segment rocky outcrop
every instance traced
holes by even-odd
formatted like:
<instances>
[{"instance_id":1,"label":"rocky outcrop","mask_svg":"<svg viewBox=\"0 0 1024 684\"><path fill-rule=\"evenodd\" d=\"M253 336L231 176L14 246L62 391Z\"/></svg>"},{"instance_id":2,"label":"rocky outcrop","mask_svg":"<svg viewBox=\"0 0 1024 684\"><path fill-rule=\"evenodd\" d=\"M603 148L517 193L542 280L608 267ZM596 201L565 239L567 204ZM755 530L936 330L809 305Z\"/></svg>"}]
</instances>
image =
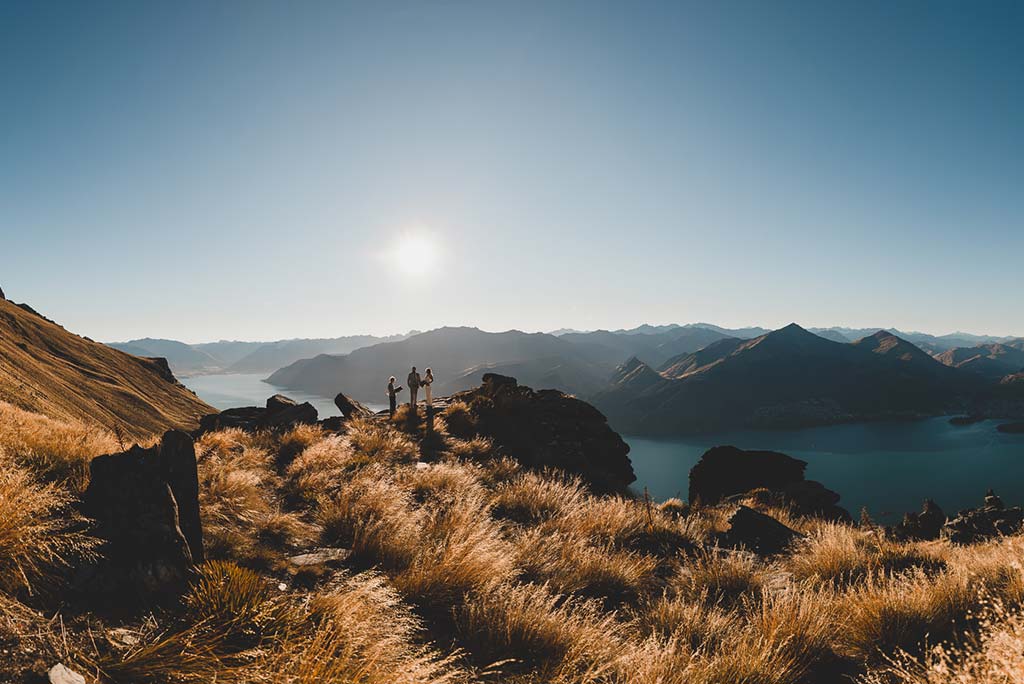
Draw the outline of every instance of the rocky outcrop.
<instances>
[{"instance_id":1,"label":"rocky outcrop","mask_svg":"<svg viewBox=\"0 0 1024 684\"><path fill-rule=\"evenodd\" d=\"M473 418L473 430L479 435L489 437L504 452L529 468L553 467L580 476L597 491L621 491L636 479L628 455L629 447L616 432L610 428L604 415L587 403L556 390L535 391L509 376L488 373L483 376L483 383L479 388L453 395L450 401L467 403Z\"/></svg>"},{"instance_id":2,"label":"rocky outcrop","mask_svg":"<svg viewBox=\"0 0 1024 684\"><path fill-rule=\"evenodd\" d=\"M923 540L933 540L938 538L946 521L946 515L938 505L931 499L926 499L920 512L907 512L902 521L888 530L889 535L893 538L900 541Z\"/></svg>"},{"instance_id":3,"label":"rocky outcrop","mask_svg":"<svg viewBox=\"0 0 1024 684\"><path fill-rule=\"evenodd\" d=\"M955 544L969 544L1000 536L1004 536L1019 533L1024 527L1024 509L1018 507L1006 508L999 497L989 490L982 507L960 511L957 516L944 524L940 534Z\"/></svg>"},{"instance_id":4,"label":"rocky outcrop","mask_svg":"<svg viewBox=\"0 0 1024 684\"><path fill-rule=\"evenodd\" d=\"M707 451L690 471L689 482L689 499L691 503L714 504L731 497L740 497L754 490L766 490L777 499L776 503L789 507L799 514L846 521L852 520L849 513L837 505L841 495L816 482L805 480L804 473L807 463L778 452L745 450L730 446L718 446Z\"/></svg>"},{"instance_id":5,"label":"rocky outcrop","mask_svg":"<svg viewBox=\"0 0 1024 684\"><path fill-rule=\"evenodd\" d=\"M255 431L260 429L279 430L286 430L301 424L312 424L317 422L318 412L309 402L299 404L284 395L278 394L269 398L265 407L244 407L228 409L219 413L206 415L201 419L198 434L229 428L238 428L248 431Z\"/></svg>"},{"instance_id":6,"label":"rocky outcrop","mask_svg":"<svg viewBox=\"0 0 1024 684\"><path fill-rule=\"evenodd\" d=\"M339 393L334 397L334 402L341 414L344 419L363 418L373 415L372 411L357 401L348 397L344 393Z\"/></svg>"},{"instance_id":7,"label":"rocky outcrop","mask_svg":"<svg viewBox=\"0 0 1024 684\"><path fill-rule=\"evenodd\" d=\"M1001 424L997 426L997 430L1002 433L1013 434L1024 434L1024 421L1020 422Z\"/></svg>"},{"instance_id":8,"label":"rocky outcrop","mask_svg":"<svg viewBox=\"0 0 1024 684\"><path fill-rule=\"evenodd\" d=\"M204 559L198 495L199 490L195 451L192 438L183 432L168 431L157 446L145 449L136 445L125 452L96 457L90 464L90 482L82 498L82 512L96 522L95 534L106 542L101 561L87 572L86 580L92 590L105 594L122 593L127 588L144 598L157 600L178 595L185 587L190 568Z\"/></svg>"},{"instance_id":9,"label":"rocky outcrop","mask_svg":"<svg viewBox=\"0 0 1024 684\"><path fill-rule=\"evenodd\" d=\"M799 533L771 517L741 504L729 519L729 529L720 536L720 543L724 546L747 549L761 555L773 555L785 551L793 541L801 537Z\"/></svg>"}]
</instances>

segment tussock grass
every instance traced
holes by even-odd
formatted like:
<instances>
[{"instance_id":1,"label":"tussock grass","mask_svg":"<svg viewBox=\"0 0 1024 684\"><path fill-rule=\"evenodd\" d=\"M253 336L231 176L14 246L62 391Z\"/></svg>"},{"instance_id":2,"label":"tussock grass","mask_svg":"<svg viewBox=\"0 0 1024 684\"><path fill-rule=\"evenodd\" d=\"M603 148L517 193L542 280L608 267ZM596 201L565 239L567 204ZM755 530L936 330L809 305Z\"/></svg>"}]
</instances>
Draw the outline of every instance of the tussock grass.
<instances>
[{"instance_id":1,"label":"tussock grass","mask_svg":"<svg viewBox=\"0 0 1024 684\"><path fill-rule=\"evenodd\" d=\"M527 471L475 432L474 410L456 404L437 416L430 448L421 444L422 426L374 418L352 421L340 435L306 426L281 435L225 430L204 435L197 444L201 510L209 562L199 568L180 609L131 618L122 626L137 640L129 646L105 646L103 626L86 619L71 626L29 608L42 590L56 587L78 554L91 553L93 543L69 513L89 455L118 449L90 431L78 450L65 448L78 429L0 409L0 651L24 642L53 659L65 659L100 682L175 682L429 684L502 681L511 684L811 684L860 678L864 684L988 684L1020 681L1021 665L1024 535L953 548L945 541L903 543L885 538L876 530L799 517L760 493L750 503L806 535L788 554L768 559L715 546L732 508L593 495L576 479L551 471ZM351 549L346 563L316 566L316 582L301 584L287 557L317 545ZM22 678L0 658L0 680Z\"/></svg>"},{"instance_id":2,"label":"tussock grass","mask_svg":"<svg viewBox=\"0 0 1024 684\"><path fill-rule=\"evenodd\" d=\"M24 411L4 402L0 402L0 449L6 453L8 459L30 469L37 476L49 481L67 482L71 489L82 492L88 483L88 467L91 459L99 455L121 451L121 446L113 434L83 423L58 421L41 415Z\"/></svg>"},{"instance_id":3,"label":"tussock grass","mask_svg":"<svg viewBox=\"0 0 1024 684\"><path fill-rule=\"evenodd\" d=\"M69 509L72 497L65 489L55 483L41 484L29 470L13 462L4 451L0 450L0 592L32 594L41 589L53 589L62 578L63 573L76 560L93 554L99 542L82 531L83 525Z\"/></svg>"}]
</instances>

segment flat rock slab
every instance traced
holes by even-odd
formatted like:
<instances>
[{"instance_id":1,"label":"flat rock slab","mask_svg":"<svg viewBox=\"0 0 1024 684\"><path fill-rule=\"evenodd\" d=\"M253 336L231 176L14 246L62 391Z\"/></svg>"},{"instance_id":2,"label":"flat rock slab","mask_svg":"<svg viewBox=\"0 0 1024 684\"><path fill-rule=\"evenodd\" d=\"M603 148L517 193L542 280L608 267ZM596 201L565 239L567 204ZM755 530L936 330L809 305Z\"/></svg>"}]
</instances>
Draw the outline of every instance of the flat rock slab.
<instances>
[{"instance_id":1,"label":"flat rock slab","mask_svg":"<svg viewBox=\"0 0 1024 684\"><path fill-rule=\"evenodd\" d=\"M302 554L290 557L288 561L291 565L299 567L306 567L320 565L328 565L344 563L348 559L351 554L351 550L339 548L321 548Z\"/></svg>"}]
</instances>

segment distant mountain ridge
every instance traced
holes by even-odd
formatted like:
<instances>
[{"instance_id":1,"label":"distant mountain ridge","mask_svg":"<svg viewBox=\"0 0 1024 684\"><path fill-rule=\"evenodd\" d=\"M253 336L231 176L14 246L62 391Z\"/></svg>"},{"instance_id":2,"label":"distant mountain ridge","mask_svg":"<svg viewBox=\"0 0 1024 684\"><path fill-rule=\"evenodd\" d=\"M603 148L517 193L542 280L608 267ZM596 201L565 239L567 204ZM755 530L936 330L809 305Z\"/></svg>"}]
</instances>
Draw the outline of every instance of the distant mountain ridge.
<instances>
[{"instance_id":1,"label":"distant mountain ridge","mask_svg":"<svg viewBox=\"0 0 1024 684\"><path fill-rule=\"evenodd\" d=\"M166 358L173 372L183 376L212 373L269 373L298 360L322 354L344 354L364 346L403 339L409 335L376 336L368 335L355 335L335 338L303 338L265 342L223 341L197 344L188 344L173 340L146 338L120 342L107 343L111 347L137 356Z\"/></svg>"},{"instance_id":2,"label":"distant mountain ridge","mask_svg":"<svg viewBox=\"0 0 1024 684\"><path fill-rule=\"evenodd\" d=\"M673 359L659 373L633 364L624 370L609 389L591 398L620 431L646 433L687 433L735 428L799 426L859 420L927 415L963 409L964 404L988 385L979 377L945 366L911 343L884 330L848 344L830 341L793 324L748 341L720 341L694 354Z\"/></svg>"}]
</instances>

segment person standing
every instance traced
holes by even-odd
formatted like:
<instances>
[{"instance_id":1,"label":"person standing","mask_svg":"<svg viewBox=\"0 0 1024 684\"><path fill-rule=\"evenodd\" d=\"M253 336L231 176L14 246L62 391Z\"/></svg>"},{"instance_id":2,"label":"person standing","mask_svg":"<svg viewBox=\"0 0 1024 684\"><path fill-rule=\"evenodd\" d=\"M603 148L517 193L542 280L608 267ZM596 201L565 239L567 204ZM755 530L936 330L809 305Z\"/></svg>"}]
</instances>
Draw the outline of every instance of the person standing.
<instances>
[{"instance_id":1,"label":"person standing","mask_svg":"<svg viewBox=\"0 0 1024 684\"><path fill-rule=\"evenodd\" d=\"M428 411L432 410L432 384L434 380L431 368L427 368L423 377L420 383L424 388L425 392L425 400Z\"/></svg>"},{"instance_id":2,"label":"person standing","mask_svg":"<svg viewBox=\"0 0 1024 684\"><path fill-rule=\"evenodd\" d=\"M417 371L415 366L413 366L407 378L407 383L410 393L410 405L415 411L417 400L418 389L421 383L421 378Z\"/></svg>"},{"instance_id":3,"label":"person standing","mask_svg":"<svg viewBox=\"0 0 1024 684\"><path fill-rule=\"evenodd\" d=\"M404 389L400 386L395 388L396 379L394 376L390 376L387 388L387 392L389 399L389 411L390 417L394 416L396 409L397 397L397 393Z\"/></svg>"}]
</instances>

